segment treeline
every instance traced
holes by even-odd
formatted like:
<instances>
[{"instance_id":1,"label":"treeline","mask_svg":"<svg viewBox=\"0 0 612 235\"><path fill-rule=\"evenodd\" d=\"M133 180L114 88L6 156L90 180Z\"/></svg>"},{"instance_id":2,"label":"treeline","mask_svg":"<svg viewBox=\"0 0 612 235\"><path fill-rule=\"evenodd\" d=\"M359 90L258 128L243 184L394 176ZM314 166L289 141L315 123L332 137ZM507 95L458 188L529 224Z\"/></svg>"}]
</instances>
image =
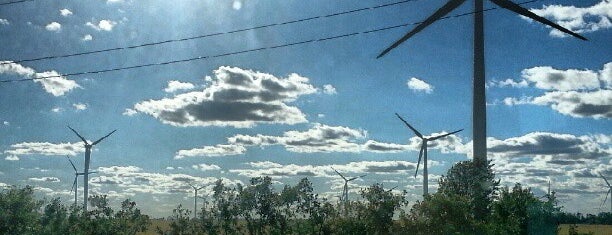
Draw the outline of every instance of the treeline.
<instances>
[{"instance_id":1,"label":"treeline","mask_svg":"<svg viewBox=\"0 0 612 235\"><path fill-rule=\"evenodd\" d=\"M360 199L352 201L331 201L316 194L310 181L306 177L294 186L287 185L276 191L270 177L252 178L248 185L227 186L220 180L215 183L212 195L203 202L194 219L191 211L179 205L166 220L169 226L159 226L152 232L162 234L382 234L557 234L558 224L589 222L604 224L612 224L610 213L582 216L562 212L553 193L542 198L536 197L530 189L518 184L511 188L500 187L489 165L486 172L479 171L470 161L456 163L440 180L437 192L428 196L422 201L417 201L409 208L405 190L399 194L378 184L360 190ZM91 198L92 210L84 213L77 207L64 207L57 198L48 202L36 200L31 187L19 188L13 187L0 193L0 234L135 234L148 228L151 223L148 216L141 214L133 201L125 200L118 211L111 210L104 195Z\"/></svg>"}]
</instances>

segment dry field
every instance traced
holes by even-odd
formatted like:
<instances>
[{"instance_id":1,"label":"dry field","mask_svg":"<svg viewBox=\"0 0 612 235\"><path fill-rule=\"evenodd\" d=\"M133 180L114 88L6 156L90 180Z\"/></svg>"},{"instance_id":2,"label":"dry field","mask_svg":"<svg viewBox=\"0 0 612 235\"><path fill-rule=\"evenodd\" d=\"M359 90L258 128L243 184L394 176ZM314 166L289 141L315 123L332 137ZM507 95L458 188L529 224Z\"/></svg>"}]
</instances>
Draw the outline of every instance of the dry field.
<instances>
[{"instance_id":1,"label":"dry field","mask_svg":"<svg viewBox=\"0 0 612 235\"><path fill-rule=\"evenodd\" d=\"M587 234L591 232L595 235L612 235L612 225L594 225L582 224L578 224L576 228L577 232L583 234ZM559 235L568 235L569 233L569 224L562 224L564 225L560 225Z\"/></svg>"}]
</instances>

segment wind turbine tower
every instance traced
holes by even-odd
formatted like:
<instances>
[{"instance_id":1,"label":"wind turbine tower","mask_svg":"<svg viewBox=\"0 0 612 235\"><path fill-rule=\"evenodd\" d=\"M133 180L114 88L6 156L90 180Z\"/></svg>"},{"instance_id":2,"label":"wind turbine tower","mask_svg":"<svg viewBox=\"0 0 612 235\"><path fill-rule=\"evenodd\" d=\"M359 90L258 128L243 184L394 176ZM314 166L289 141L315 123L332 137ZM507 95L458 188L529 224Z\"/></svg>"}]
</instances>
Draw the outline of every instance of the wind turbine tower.
<instances>
[{"instance_id":1,"label":"wind turbine tower","mask_svg":"<svg viewBox=\"0 0 612 235\"><path fill-rule=\"evenodd\" d=\"M606 178L600 173L598 174L600 175L602 179L603 178L607 185L609 189L608 190L606 193L606 195L604 201L602 203L603 206L606 202L609 194L610 195L612 192L612 187ZM610 203L611 204L610 211L612 214L612 197Z\"/></svg>"},{"instance_id":2,"label":"wind turbine tower","mask_svg":"<svg viewBox=\"0 0 612 235\"><path fill-rule=\"evenodd\" d=\"M83 142L85 147L85 159L83 177L84 175L84 198L83 207L85 212L87 211L88 203L88 189L89 169L91 153L91 148L115 132L117 130L114 130L101 138L91 143L91 144L82 136L79 133L69 126L67 127L74 132Z\"/></svg>"},{"instance_id":3,"label":"wind turbine tower","mask_svg":"<svg viewBox=\"0 0 612 235\"><path fill-rule=\"evenodd\" d=\"M187 182L194 190L194 218L198 217L197 216L197 207L198 191L203 188L206 186L204 186L198 187L188 182Z\"/></svg>"},{"instance_id":4,"label":"wind turbine tower","mask_svg":"<svg viewBox=\"0 0 612 235\"><path fill-rule=\"evenodd\" d=\"M78 181L78 176L80 175L84 175L84 173L82 172L78 172L74 164L70 159L68 156L66 156L71 165L75 172L75 175L73 183L71 190L72 192L74 189L74 204L76 207L77 203L77 199ZM90 174L97 173L96 171L92 171L88 173Z\"/></svg>"},{"instance_id":5,"label":"wind turbine tower","mask_svg":"<svg viewBox=\"0 0 612 235\"><path fill-rule=\"evenodd\" d=\"M486 113L485 90L485 68L484 45L484 0L474 0L474 45L473 88L473 124L472 126L474 162L484 170L486 169L487 160L486 137ZM467 0L449 0L446 4L413 29L380 53L376 58L380 58L407 40L464 3ZM583 40L587 40L586 38L552 22L545 18L539 16L532 12L509 0L489 0L493 3L501 7L549 26L553 28Z\"/></svg>"},{"instance_id":6,"label":"wind turbine tower","mask_svg":"<svg viewBox=\"0 0 612 235\"><path fill-rule=\"evenodd\" d=\"M448 133L436 136L428 137L424 136L413 127L398 114L396 112L396 116L410 128L422 141L421 147L419 152L419 156L415 173L416 178L418 171L422 156L423 158L423 196L428 195L428 175L427 152L427 144L429 141L433 141L462 131L463 129Z\"/></svg>"}]
</instances>

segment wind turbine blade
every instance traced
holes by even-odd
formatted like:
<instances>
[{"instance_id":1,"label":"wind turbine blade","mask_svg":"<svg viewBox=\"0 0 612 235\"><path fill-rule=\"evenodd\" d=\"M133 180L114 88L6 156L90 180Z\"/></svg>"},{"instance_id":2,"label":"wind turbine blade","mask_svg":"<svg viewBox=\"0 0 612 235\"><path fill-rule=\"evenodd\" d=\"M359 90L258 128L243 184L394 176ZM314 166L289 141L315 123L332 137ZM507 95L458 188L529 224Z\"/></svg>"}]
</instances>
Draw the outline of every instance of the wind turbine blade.
<instances>
[{"instance_id":1,"label":"wind turbine blade","mask_svg":"<svg viewBox=\"0 0 612 235\"><path fill-rule=\"evenodd\" d=\"M459 132L463 130L464 129L462 129L449 133L437 136L427 139L429 140L434 140L438 139L454 134Z\"/></svg>"},{"instance_id":2,"label":"wind turbine blade","mask_svg":"<svg viewBox=\"0 0 612 235\"><path fill-rule=\"evenodd\" d=\"M78 176L75 176L71 190L72 193L73 190L76 191L76 188Z\"/></svg>"},{"instance_id":3,"label":"wind turbine blade","mask_svg":"<svg viewBox=\"0 0 612 235\"><path fill-rule=\"evenodd\" d=\"M387 190L387 192L389 192L393 190L399 186L396 186L392 188Z\"/></svg>"},{"instance_id":4,"label":"wind turbine blade","mask_svg":"<svg viewBox=\"0 0 612 235\"><path fill-rule=\"evenodd\" d=\"M195 189L197 188L192 184L190 182L186 182L188 185Z\"/></svg>"},{"instance_id":5,"label":"wind turbine blade","mask_svg":"<svg viewBox=\"0 0 612 235\"><path fill-rule=\"evenodd\" d=\"M96 171L92 171L88 172L88 174L90 174L99 173Z\"/></svg>"},{"instance_id":6,"label":"wind turbine blade","mask_svg":"<svg viewBox=\"0 0 612 235\"><path fill-rule=\"evenodd\" d=\"M423 143L421 147L418 160L416 169L415 174L414 178L415 177L416 179L416 175L417 176L420 163L422 157L423 151L426 146L425 145L425 141L423 141Z\"/></svg>"},{"instance_id":7,"label":"wind turbine blade","mask_svg":"<svg viewBox=\"0 0 612 235\"><path fill-rule=\"evenodd\" d=\"M507 9L516 13L532 19L539 22L554 28L563 32L571 35L582 40L588 40L588 39L561 26L547 19L537 15L534 13L509 0L491 0L492 2L501 7Z\"/></svg>"},{"instance_id":8,"label":"wind turbine blade","mask_svg":"<svg viewBox=\"0 0 612 235\"><path fill-rule=\"evenodd\" d=\"M363 174L365 175L362 175L355 177L350 178L348 181L350 181L360 178L367 176L367 174Z\"/></svg>"},{"instance_id":9,"label":"wind turbine blade","mask_svg":"<svg viewBox=\"0 0 612 235\"><path fill-rule=\"evenodd\" d=\"M113 130L113 131L101 138L91 144L91 145L95 145L100 142L104 139L106 138L115 132L117 131L115 130Z\"/></svg>"},{"instance_id":10,"label":"wind turbine blade","mask_svg":"<svg viewBox=\"0 0 612 235\"><path fill-rule=\"evenodd\" d=\"M425 28L450 12L462 4L466 0L450 0L443 6L425 20L411 31L395 42L390 46L380 53L377 57L377 59L380 58L399 45Z\"/></svg>"},{"instance_id":11,"label":"wind turbine blade","mask_svg":"<svg viewBox=\"0 0 612 235\"><path fill-rule=\"evenodd\" d=\"M77 170L75 166L68 156L66 156L72 166L75 171L76 173L77 171Z\"/></svg>"},{"instance_id":12,"label":"wind turbine blade","mask_svg":"<svg viewBox=\"0 0 612 235\"><path fill-rule=\"evenodd\" d=\"M347 180L344 176L335 169L332 167L331 167L335 172L345 180Z\"/></svg>"},{"instance_id":13,"label":"wind turbine blade","mask_svg":"<svg viewBox=\"0 0 612 235\"><path fill-rule=\"evenodd\" d=\"M608 186L608 187L612 187L605 177L600 173L598 173L605 181Z\"/></svg>"},{"instance_id":14,"label":"wind turbine blade","mask_svg":"<svg viewBox=\"0 0 612 235\"><path fill-rule=\"evenodd\" d=\"M600 207L604 205L606 202L609 194L611 193L612 189L609 189L607 193L606 192L606 196Z\"/></svg>"},{"instance_id":15,"label":"wind turbine blade","mask_svg":"<svg viewBox=\"0 0 612 235\"><path fill-rule=\"evenodd\" d=\"M205 186L202 186L196 189L199 190L203 188L205 188Z\"/></svg>"},{"instance_id":16,"label":"wind turbine blade","mask_svg":"<svg viewBox=\"0 0 612 235\"><path fill-rule=\"evenodd\" d=\"M414 128L398 114L396 113L395 113L397 117L407 125L415 134L416 135L420 138L423 138L423 135Z\"/></svg>"},{"instance_id":17,"label":"wind turbine blade","mask_svg":"<svg viewBox=\"0 0 612 235\"><path fill-rule=\"evenodd\" d=\"M88 143L84 137L82 136L75 130L69 126L66 126L75 133L85 144L86 145L88 145Z\"/></svg>"}]
</instances>

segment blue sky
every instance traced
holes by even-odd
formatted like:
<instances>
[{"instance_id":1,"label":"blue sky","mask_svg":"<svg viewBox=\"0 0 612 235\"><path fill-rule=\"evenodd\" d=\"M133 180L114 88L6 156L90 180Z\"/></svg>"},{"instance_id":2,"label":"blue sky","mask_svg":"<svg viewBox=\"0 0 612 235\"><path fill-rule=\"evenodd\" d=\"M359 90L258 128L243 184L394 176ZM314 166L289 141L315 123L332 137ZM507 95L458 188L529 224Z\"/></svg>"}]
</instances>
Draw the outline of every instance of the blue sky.
<instances>
[{"instance_id":1,"label":"blue sky","mask_svg":"<svg viewBox=\"0 0 612 235\"><path fill-rule=\"evenodd\" d=\"M420 200L422 176L413 177L420 141L393 115L396 111L424 134L466 130L430 144L430 191L435 191L437 179L457 161L471 159L471 130L472 18L468 16L438 21L379 60L376 55L414 26L341 38L168 65L84 75L51 78L0 84L0 185L36 185L42 196L69 199L74 174L64 156L69 156L82 170L84 150L80 141L65 125L70 125L91 141L113 130L119 130L94 148L91 168L99 171L90 181L92 194L108 194L114 201L132 197L152 216L167 216L177 204L191 205L191 193L185 181L206 185L221 177L229 184L246 183L250 177L270 175L279 187L308 176L322 195L331 198L340 193L341 183L330 167L349 174L369 174L352 185L352 192L376 182L409 192L409 201ZM612 55L611 37L612 3L608 0L575 1L543 0L523 6L588 38L589 42L571 38L503 9L485 13L486 66L489 158L494 162L497 175L506 186L518 182L532 187L536 195L544 194L549 180L566 210L597 213L607 188L596 173L612 176ZM0 6L0 61L11 61L119 47L249 28L380 5L381 1L192 1L96 1L37 1ZM0 64L0 80L36 78L208 56L342 35L421 21L446 2L439 0L420 0L330 17L186 41L65 58ZM472 11L471 0L450 15Z\"/></svg>"}]
</instances>

